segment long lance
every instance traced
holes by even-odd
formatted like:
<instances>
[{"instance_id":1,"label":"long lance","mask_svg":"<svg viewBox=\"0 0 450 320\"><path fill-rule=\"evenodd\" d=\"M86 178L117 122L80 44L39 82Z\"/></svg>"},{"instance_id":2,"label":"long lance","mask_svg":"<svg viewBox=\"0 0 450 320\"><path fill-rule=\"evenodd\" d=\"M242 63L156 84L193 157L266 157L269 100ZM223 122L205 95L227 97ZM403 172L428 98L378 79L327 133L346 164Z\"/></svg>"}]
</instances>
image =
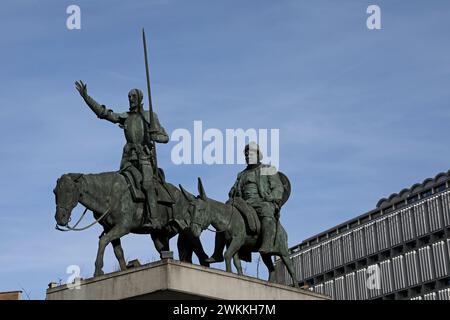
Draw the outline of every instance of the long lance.
<instances>
[{"instance_id":1,"label":"long lance","mask_svg":"<svg viewBox=\"0 0 450 320\"><path fill-rule=\"evenodd\" d=\"M144 49L144 53L146 72L147 87L148 97L149 108L150 120L150 133L152 133L156 132L155 124L153 115L153 111L151 95L150 82L150 76L149 69L147 52L147 48L145 32L144 27L142 30L143 43ZM150 135L150 140L152 147L154 158L154 167L153 169L155 174L156 174L158 166L157 164L157 160L156 145L153 139L151 139L151 134Z\"/></svg>"}]
</instances>

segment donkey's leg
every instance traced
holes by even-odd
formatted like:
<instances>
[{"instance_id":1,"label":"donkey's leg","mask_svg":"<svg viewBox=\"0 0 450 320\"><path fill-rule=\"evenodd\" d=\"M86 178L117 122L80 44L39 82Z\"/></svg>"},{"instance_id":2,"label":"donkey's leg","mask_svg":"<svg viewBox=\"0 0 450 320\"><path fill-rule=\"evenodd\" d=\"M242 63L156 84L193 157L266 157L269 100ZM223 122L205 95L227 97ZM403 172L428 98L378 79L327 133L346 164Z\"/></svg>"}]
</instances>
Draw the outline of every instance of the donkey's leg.
<instances>
[{"instance_id":1,"label":"donkey's leg","mask_svg":"<svg viewBox=\"0 0 450 320\"><path fill-rule=\"evenodd\" d=\"M243 275L242 267L241 265L241 261L239 257L239 255L237 252L233 257L233 262L238 274L239 275Z\"/></svg>"},{"instance_id":2,"label":"donkey's leg","mask_svg":"<svg viewBox=\"0 0 450 320\"><path fill-rule=\"evenodd\" d=\"M280 256L288 271L292 279L294 286L298 288L299 287L297 278L295 274L295 270L291 259L285 255L282 255Z\"/></svg>"},{"instance_id":3,"label":"donkey's leg","mask_svg":"<svg viewBox=\"0 0 450 320\"><path fill-rule=\"evenodd\" d=\"M225 235L223 232L219 232L215 234L215 242L214 251L211 257L206 260L207 263L216 263L224 261L223 250L224 252L226 242Z\"/></svg>"},{"instance_id":4,"label":"donkey's leg","mask_svg":"<svg viewBox=\"0 0 450 320\"><path fill-rule=\"evenodd\" d=\"M126 262L124 258L124 255L123 250L121 246L121 242L119 237L118 239L112 240L111 242L114 249L114 252L117 259L119 263L121 271L126 270Z\"/></svg>"},{"instance_id":5,"label":"donkey's leg","mask_svg":"<svg viewBox=\"0 0 450 320\"><path fill-rule=\"evenodd\" d=\"M192 234L189 234L189 240L191 244L190 246L191 252L191 256L192 254L192 249L196 255L199 261L200 265L208 267L210 266L210 263L206 261L208 258L208 256L204 250L201 241L199 237L197 238L192 236Z\"/></svg>"},{"instance_id":6,"label":"donkey's leg","mask_svg":"<svg viewBox=\"0 0 450 320\"><path fill-rule=\"evenodd\" d=\"M231 265L231 260L238 251L242 246L244 243L244 238L237 237L233 237L231 242L228 246L225 252L224 256L226 268L227 273L228 272L232 272Z\"/></svg>"},{"instance_id":7,"label":"donkey's leg","mask_svg":"<svg viewBox=\"0 0 450 320\"><path fill-rule=\"evenodd\" d=\"M107 245L113 240L118 239L129 232L130 231L126 228L120 225L116 225L109 231L102 236L99 241L99 245L95 265L95 271L94 276L98 276L104 274L103 269L102 271L103 265L104 252Z\"/></svg>"},{"instance_id":8,"label":"donkey's leg","mask_svg":"<svg viewBox=\"0 0 450 320\"><path fill-rule=\"evenodd\" d=\"M261 254L261 257L264 263L268 269L269 274L269 278L268 281L271 282L275 282L275 269L273 264L272 259L270 254Z\"/></svg>"}]
</instances>

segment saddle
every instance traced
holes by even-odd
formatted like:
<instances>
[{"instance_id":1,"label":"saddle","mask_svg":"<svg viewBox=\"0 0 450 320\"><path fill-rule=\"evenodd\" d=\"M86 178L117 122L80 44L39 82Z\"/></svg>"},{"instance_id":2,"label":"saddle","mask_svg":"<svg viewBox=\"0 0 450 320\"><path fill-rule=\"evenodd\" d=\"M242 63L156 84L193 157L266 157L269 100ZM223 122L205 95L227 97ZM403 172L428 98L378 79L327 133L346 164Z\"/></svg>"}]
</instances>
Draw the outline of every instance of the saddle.
<instances>
[{"instance_id":1,"label":"saddle","mask_svg":"<svg viewBox=\"0 0 450 320\"><path fill-rule=\"evenodd\" d=\"M241 214L248 228L249 234L259 234L261 226L259 218L254 208L247 204L245 200L239 197L235 197L229 200L225 203L235 207Z\"/></svg>"},{"instance_id":2,"label":"saddle","mask_svg":"<svg viewBox=\"0 0 450 320\"><path fill-rule=\"evenodd\" d=\"M135 202L145 202L145 195L142 189L142 175L140 171L135 167L130 165L120 171L120 172L125 178L127 182L132 197ZM157 199L157 203L168 204L173 204L174 202L173 198L165 181L165 177L164 172L161 168L158 168L159 179L155 179L155 192Z\"/></svg>"},{"instance_id":3,"label":"saddle","mask_svg":"<svg viewBox=\"0 0 450 320\"><path fill-rule=\"evenodd\" d=\"M248 235L260 235L261 224L259 218L255 209L249 205L247 203L245 200L239 197L235 197L229 200L225 203L232 205L239 211L243 218L245 222ZM247 248L241 248L238 252L239 258L244 261L248 262L252 262L252 251Z\"/></svg>"}]
</instances>

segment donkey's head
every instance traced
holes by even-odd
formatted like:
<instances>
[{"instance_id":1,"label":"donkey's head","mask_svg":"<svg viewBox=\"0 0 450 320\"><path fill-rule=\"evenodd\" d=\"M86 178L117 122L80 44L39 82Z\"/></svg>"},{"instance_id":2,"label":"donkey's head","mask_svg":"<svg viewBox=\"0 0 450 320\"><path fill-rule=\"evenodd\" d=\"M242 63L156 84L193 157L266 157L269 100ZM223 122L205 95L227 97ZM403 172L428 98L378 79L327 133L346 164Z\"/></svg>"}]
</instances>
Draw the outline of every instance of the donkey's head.
<instances>
[{"instance_id":1,"label":"donkey's head","mask_svg":"<svg viewBox=\"0 0 450 320\"><path fill-rule=\"evenodd\" d=\"M77 205L79 198L80 191L78 187L71 174L65 174L57 180L57 184L53 191L55 195L56 209L55 219L58 226L65 226L69 223L72 210Z\"/></svg>"},{"instance_id":2,"label":"donkey's head","mask_svg":"<svg viewBox=\"0 0 450 320\"><path fill-rule=\"evenodd\" d=\"M198 178L198 189L199 195L196 197L187 191L180 185L180 188L182 192L184 197L190 202L190 213L191 219L190 228L192 233L195 237L199 237L202 231L208 227L210 223L208 205L208 200L200 178Z\"/></svg>"}]
</instances>

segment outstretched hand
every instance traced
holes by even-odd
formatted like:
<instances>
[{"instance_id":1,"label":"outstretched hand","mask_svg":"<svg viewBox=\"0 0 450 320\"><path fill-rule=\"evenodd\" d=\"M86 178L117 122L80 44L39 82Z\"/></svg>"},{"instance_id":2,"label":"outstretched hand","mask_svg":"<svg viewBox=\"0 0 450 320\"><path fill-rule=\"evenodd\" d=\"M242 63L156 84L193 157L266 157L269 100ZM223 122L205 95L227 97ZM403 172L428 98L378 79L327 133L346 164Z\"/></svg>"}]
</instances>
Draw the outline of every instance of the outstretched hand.
<instances>
[{"instance_id":1,"label":"outstretched hand","mask_svg":"<svg viewBox=\"0 0 450 320\"><path fill-rule=\"evenodd\" d=\"M87 95L87 84L83 83L80 79L80 81L76 81L75 84L76 88L82 97L86 97Z\"/></svg>"}]
</instances>

